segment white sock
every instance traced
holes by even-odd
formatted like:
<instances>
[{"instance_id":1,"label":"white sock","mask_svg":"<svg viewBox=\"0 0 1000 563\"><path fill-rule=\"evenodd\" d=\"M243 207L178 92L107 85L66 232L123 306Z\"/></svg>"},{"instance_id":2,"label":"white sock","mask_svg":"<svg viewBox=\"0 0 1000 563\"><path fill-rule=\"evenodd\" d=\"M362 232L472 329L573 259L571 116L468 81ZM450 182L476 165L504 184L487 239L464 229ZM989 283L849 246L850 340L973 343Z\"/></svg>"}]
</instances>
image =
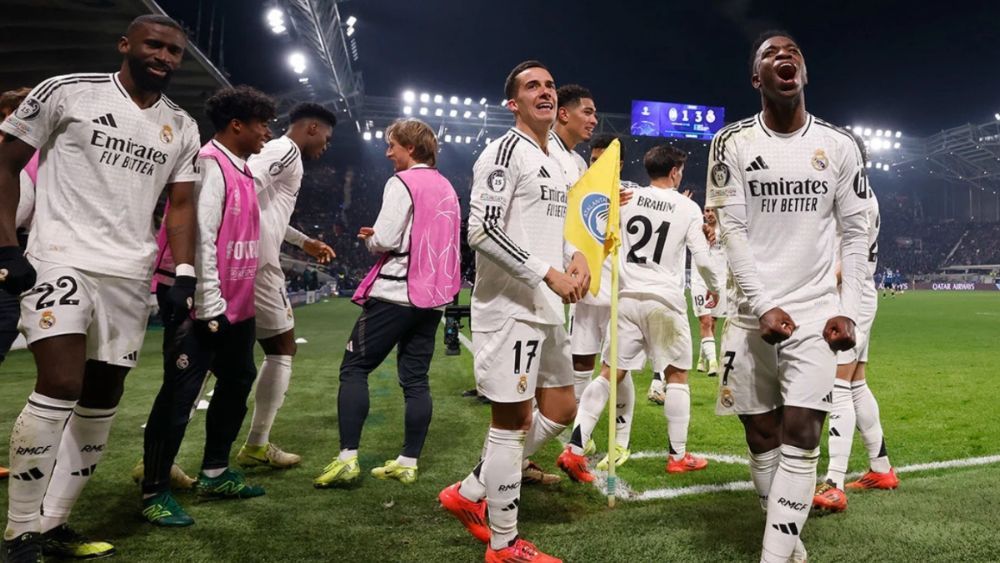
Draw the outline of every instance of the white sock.
<instances>
[{"instance_id":1,"label":"white sock","mask_svg":"<svg viewBox=\"0 0 1000 563\"><path fill-rule=\"evenodd\" d=\"M343 462L347 462L352 458L356 458L358 454L358 450L354 449L344 449L339 452L338 459Z\"/></svg>"},{"instance_id":2,"label":"white sock","mask_svg":"<svg viewBox=\"0 0 1000 563\"><path fill-rule=\"evenodd\" d=\"M10 467L8 513L8 522L3 539L11 540L26 532L41 532L40 512L42 501L51 478L66 421L77 402L54 399L33 391L14 424L9 443L9 463Z\"/></svg>"},{"instance_id":3,"label":"white sock","mask_svg":"<svg viewBox=\"0 0 1000 563\"><path fill-rule=\"evenodd\" d=\"M769 494L774 475L778 467L781 457L781 451L779 447L775 449L757 454L749 451L750 467L751 477L760 502L761 507L766 513Z\"/></svg>"},{"instance_id":4,"label":"white sock","mask_svg":"<svg viewBox=\"0 0 1000 563\"><path fill-rule=\"evenodd\" d=\"M468 500L474 502L478 502L486 498L486 487L481 478L481 468L489 447L489 432L484 439L484 443L481 452L480 460L472 471L462 482L459 488L459 493Z\"/></svg>"},{"instance_id":5,"label":"white sock","mask_svg":"<svg viewBox=\"0 0 1000 563\"><path fill-rule=\"evenodd\" d=\"M396 462L400 465L404 467L417 467L417 458L409 457L400 455L396 458Z\"/></svg>"},{"instance_id":6,"label":"white sock","mask_svg":"<svg viewBox=\"0 0 1000 563\"><path fill-rule=\"evenodd\" d=\"M491 428L489 432L489 447L482 467L481 476L487 488L487 503L491 535L490 542L493 549L504 549L517 535L517 520L521 480L521 464L526 432L518 430L506 430Z\"/></svg>"},{"instance_id":7,"label":"white sock","mask_svg":"<svg viewBox=\"0 0 1000 563\"><path fill-rule=\"evenodd\" d=\"M574 392L578 405L587 386L593 378L593 369L590 370L581 370L583 371L574 370Z\"/></svg>"},{"instance_id":8,"label":"white sock","mask_svg":"<svg viewBox=\"0 0 1000 563\"><path fill-rule=\"evenodd\" d=\"M668 425L668 433L669 451L672 458L676 460L683 458L686 452L686 445L691 409L689 384L670 383L666 385L664 408L664 412Z\"/></svg>"},{"instance_id":9,"label":"white sock","mask_svg":"<svg viewBox=\"0 0 1000 563\"><path fill-rule=\"evenodd\" d=\"M702 357L706 359L706 367L708 366L708 362L716 362L716 345L714 337L702 337L700 349Z\"/></svg>"},{"instance_id":10,"label":"white sock","mask_svg":"<svg viewBox=\"0 0 1000 563\"><path fill-rule=\"evenodd\" d=\"M524 457L527 458L535 453L549 440L560 434L567 426L557 423L547 418L536 408L533 413L532 423L527 435L524 446Z\"/></svg>"},{"instance_id":11,"label":"white sock","mask_svg":"<svg viewBox=\"0 0 1000 563\"><path fill-rule=\"evenodd\" d=\"M224 473L229 467L224 467L222 468L204 469L200 472L209 478L214 478L218 477Z\"/></svg>"},{"instance_id":12,"label":"white sock","mask_svg":"<svg viewBox=\"0 0 1000 563\"><path fill-rule=\"evenodd\" d=\"M581 399L574 424L574 439L579 432L579 444L574 442L570 443L571 452L576 455L583 455L583 447L591 437L593 431L608 401L610 394L610 385L608 380L603 377L596 377L588 386Z\"/></svg>"},{"instance_id":13,"label":"white sock","mask_svg":"<svg viewBox=\"0 0 1000 563\"><path fill-rule=\"evenodd\" d=\"M866 380L859 380L852 383L852 392L857 421L856 423L866 449L869 455L871 470L881 473L887 473L891 469L885 445L878 404L866 383Z\"/></svg>"},{"instance_id":14,"label":"white sock","mask_svg":"<svg viewBox=\"0 0 1000 563\"><path fill-rule=\"evenodd\" d=\"M95 409L76 405L65 427L52 476L42 504L43 514L41 521L42 532L48 531L68 521L72 509L94 472L99 461L105 452L116 408L106 409Z\"/></svg>"},{"instance_id":15,"label":"white sock","mask_svg":"<svg viewBox=\"0 0 1000 563\"><path fill-rule=\"evenodd\" d=\"M788 560L796 546L812 505L816 479L816 472L819 456L819 448L806 450L785 444L780 445L781 459L773 479L769 496L761 561L779 561L783 563Z\"/></svg>"},{"instance_id":16,"label":"white sock","mask_svg":"<svg viewBox=\"0 0 1000 563\"><path fill-rule=\"evenodd\" d=\"M838 380L834 383L832 408L829 419L828 446L829 460L826 480L832 482L835 487L844 490L844 481L852 446L855 423L855 408L852 398L851 386L846 382Z\"/></svg>"},{"instance_id":17,"label":"white sock","mask_svg":"<svg viewBox=\"0 0 1000 563\"><path fill-rule=\"evenodd\" d=\"M249 434L246 443L251 446L263 446L269 443L269 434L278 411L283 404L292 372L292 356L286 355L266 355L261 365L257 378L253 415Z\"/></svg>"},{"instance_id":18,"label":"white sock","mask_svg":"<svg viewBox=\"0 0 1000 563\"><path fill-rule=\"evenodd\" d=\"M622 381L618 383L617 390L616 421L616 444L628 450L633 419L635 400L635 390L633 381L630 373L626 373L626 375Z\"/></svg>"}]
</instances>

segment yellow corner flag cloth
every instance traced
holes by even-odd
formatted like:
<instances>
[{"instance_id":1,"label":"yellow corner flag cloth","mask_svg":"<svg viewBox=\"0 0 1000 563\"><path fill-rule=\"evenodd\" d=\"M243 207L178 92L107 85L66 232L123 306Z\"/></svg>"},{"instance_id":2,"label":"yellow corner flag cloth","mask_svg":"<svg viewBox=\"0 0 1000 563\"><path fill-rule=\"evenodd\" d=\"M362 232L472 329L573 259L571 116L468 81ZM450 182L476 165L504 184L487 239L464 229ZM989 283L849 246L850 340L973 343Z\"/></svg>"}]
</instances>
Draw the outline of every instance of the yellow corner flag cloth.
<instances>
[{"instance_id":1,"label":"yellow corner flag cloth","mask_svg":"<svg viewBox=\"0 0 1000 563\"><path fill-rule=\"evenodd\" d=\"M590 294L597 295L600 288L602 264L608 255L616 250L619 237L620 144L618 140L614 140L599 158L569 191L567 215L564 234L567 241L583 254L586 258L591 275Z\"/></svg>"}]
</instances>

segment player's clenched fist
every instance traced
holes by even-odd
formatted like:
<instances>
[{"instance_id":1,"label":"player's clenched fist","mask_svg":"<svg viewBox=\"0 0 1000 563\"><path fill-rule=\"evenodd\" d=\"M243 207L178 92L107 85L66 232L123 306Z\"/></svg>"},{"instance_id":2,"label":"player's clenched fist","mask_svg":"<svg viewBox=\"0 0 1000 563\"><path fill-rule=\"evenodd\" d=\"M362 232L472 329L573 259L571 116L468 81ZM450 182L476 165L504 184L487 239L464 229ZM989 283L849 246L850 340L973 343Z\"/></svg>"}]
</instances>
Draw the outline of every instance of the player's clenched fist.
<instances>
[{"instance_id":1,"label":"player's clenched fist","mask_svg":"<svg viewBox=\"0 0 1000 563\"><path fill-rule=\"evenodd\" d=\"M550 267L549 272L545 275L544 280L548 287L555 293L561 297L564 304L575 303L580 299L578 281L570 275Z\"/></svg>"},{"instance_id":2,"label":"player's clenched fist","mask_svg":"<svg viewBox=\"0 0 1000 563\"><path fill-rule=\"evenodd\" d=\"M565 272L576 281L577 289L577 300L582 299L589 290L591 282L591 277L588 264L583 254L579 252L575 252L569 266Z\"/></svg>"},{"instance_id":3,"label":"player's clenched fist","mask_svg":"<svg viewBox=\"0 0 1000 563\"><path fill-rule=\"evenodd\" d=\"M0 287L12 295L17 296L33 287L36 281L36 271L30 263L24 256L22 251L18 246L0 247Z\"/></svg>"},{"instance_id":4,"label":"player's clenched fist","mask_svg":"<svg viewBox=\"0 0 1000 563\"><path fill-rule=\"evenodd\" d=\"M824 340L828 343L831 349L835 352L850 350L855 346L856 342L854 326L854 322L847 317L841 316L837 316L828 320L824 328L823 333Z\"/></svg>"},{"instance_id":5,"label":"player's clenched fist","mask_svg":"<svg viewBox=\"0 0 1000 563\"><path fill-rule=\"evenodd\" d=\"M775 307L764 313L759 319L759 323L762 339L769 344L777 344L789 338L795 329L796 325L790 316L781 308Z\"/></svg>"}]
</instances>

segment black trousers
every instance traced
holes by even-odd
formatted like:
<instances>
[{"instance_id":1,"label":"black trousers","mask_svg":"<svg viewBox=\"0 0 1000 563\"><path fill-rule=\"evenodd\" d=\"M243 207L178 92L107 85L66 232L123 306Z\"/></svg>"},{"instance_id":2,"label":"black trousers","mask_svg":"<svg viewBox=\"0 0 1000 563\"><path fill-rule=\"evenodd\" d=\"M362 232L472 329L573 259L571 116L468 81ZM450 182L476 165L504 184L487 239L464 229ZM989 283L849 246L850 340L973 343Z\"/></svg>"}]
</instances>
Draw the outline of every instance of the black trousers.
<instances>
[{"instance_id":1,"label":"black trousers","mask_svg":"<svg viewBox=\"0 0 1000 563\"><path fill-rule=\"evenodd\" d=\"M232 446L237 437L247 412L247 400L257 373L254 363L255 325L253 318L233 324L223 334L214 334L208 331L205 324L188 319L178 326L166 326L163 343L164 379L147 421L144 439L144 465L143 494L154 494L169 489L169 473L182 441L194 406L208 371L212 371L217 380L206 418L206 438L202 469L227 468ZM167 288L160 285L157 294L161 315L166 315L171 305L165 297Z\"/></svg>"},{"instance_id":2,"label":"black trousers","mask_svg":"<svg viewBox=\"0 0 1000 563\"><path fill-rule=\"evenodd\" d=\"M18 324L20 313L19 298L3 290L0 290L0 363L2 363L18 334Z\"/></svg>"},{"instance_id":3,"label":"black trousers","mask_svg":"<svg viewBox=\"0 0 1000 563\"><path fill-rule=\"evenodd\" d=\"M338 396L338 414L341 449L358 449L363 426L369 411L368 376L398 345L397 358L398 381L403 390L405 402L405 425L402 455L415 458L420 456L433 413L428 374L434 348L434 341L442 314L439 310L414 308L371 299L366 302L354 328L340 368L340 386Z\"/></svg>"}]
</instances>

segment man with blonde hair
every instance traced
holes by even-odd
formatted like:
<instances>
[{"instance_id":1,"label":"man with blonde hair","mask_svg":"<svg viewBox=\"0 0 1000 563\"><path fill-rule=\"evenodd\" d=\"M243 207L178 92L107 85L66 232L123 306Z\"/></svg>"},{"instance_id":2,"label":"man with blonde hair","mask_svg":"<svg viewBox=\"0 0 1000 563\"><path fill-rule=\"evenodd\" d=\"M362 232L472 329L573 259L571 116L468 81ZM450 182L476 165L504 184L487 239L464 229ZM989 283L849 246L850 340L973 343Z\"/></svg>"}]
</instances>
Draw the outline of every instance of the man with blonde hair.
<instances>
[{"instance_id":1,"label":"man with blonde hair","mask_svg":"<svg viewBox=\"0 0 1000 563\"><path fill-rule=\"evenodd\" d=\"M388 127L386 157L394 164L395 174L386 182L381 210L373 227L362 227L357 234L370 251L381 256L351 298L364 309L352 331L341 366L338 399L338 415L341 452L314 481L315 488L326 488L349 485L361 478L358 454L362 429L369 410L368 375L397 347L397 369L406 404L404 442L401 455L370 472L374 478L385 480L392 479L411 485L417 478L417 464L431 420L432 410L428 373L434 349L434 340L444 307L453 300L460 287L460 210L457 196L449 181L435 169L438 144L432 129L418 119L400 119Z\"/></svg>"}]
</instances>

